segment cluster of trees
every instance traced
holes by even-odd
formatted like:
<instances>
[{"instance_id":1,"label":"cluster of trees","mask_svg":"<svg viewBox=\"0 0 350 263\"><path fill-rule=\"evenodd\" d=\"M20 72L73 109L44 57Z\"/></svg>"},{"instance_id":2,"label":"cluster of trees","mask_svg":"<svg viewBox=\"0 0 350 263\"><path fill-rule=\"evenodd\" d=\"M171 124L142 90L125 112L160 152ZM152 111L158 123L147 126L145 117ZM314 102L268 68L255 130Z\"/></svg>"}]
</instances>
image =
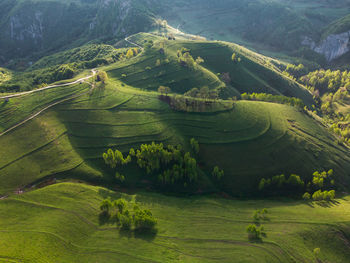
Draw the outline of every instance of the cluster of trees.
<instances>
[{"instance_id":1,"label":"cluster of trees","mask_svg":"<svg viewBox=\"0 0 350 263\"><path fill-rule=\"evenodd\" d=\"M350 71L344 71L336 70L336 71L320 69L309 73L307 75L300 77L300 81L304 84L310 87L314 90L318 90L322 94L329 92L336 92L339 88L344 88L349 91L350 89Z\"/></svg>"},{"instance_id":2,"label":"cluster of trees","mask_svg":"<svg viewBox=\"0 0 350 263\"><path fill-rule=\"evenodd\" d=\"M206 86L203 87L199 89L197 88L193 88L185 93L184 96L186 96L194 98L211 99L218 99L219 95L217 90L211 90Z\"/></svg>"},{"instance_id":3,"label":"cluster of trees","mask_svg":"<svg viewBox=\"0 0 350 263\"><path fill-rule=\"evenodd\" d=\"M315 113L319 113L326 117L325 119L331 126L330 130L338 136L338 143L340 144L345 143L350 144L350 114L345 114L336 106L340 104L345 104L349 105L350 97L350 71L342 71L338 70L334 71L321 69L310 73L300 78L300 82L308 86L309 89L313 92L317 107Z\"/></svg>"},{"instance_id":4,"label":"cluster of trees","mask_svg":"<svg viewBox=\"0 0 350 263\"><path fill-rule=\"evenodd\" d=\"M261 210L256 210L253 215L253 219L254 223L247 226L246 230L248 234L248 239L253 241L257 241L263 239L261 238L266 237L266 233L263 224L262 226L260 221L264 221L268 220L267 213L268 215L268 210L265 208Z\"/></svg>"},{"instance_id":5,"label":"cluster of trees","mask_svg":"<svg viewBox=\"0 0 350 263\"><path fill-rule=\"evenodd\" d=\"M298 79L306 74L307 74L308 70L303 64L296 65L298 66L292 64L288 64L286 68L283 73L283 74L288 76L296 80L297 79Z\"/></svg>"},{"instance_id":6,"label":"cluster of trees","mask_svg":"<svg viewBox=\"0 0 350 263\"><path fill-rule=\"evenodd\" d=\"M126 58L129 59L138 55L140 50L138 49L140 48L132 48L128 49L128 50L126 54Z\"/></svg>"},{"instance_id":7,"label":"cluster of trees","mask_svg":"<svg viewBox=\"0 0 350 263\"><path fill-rule=\"evenodd\" d=\"M118 150L107 149L107 152L103 153L103 157L105 164L112 168L117 170L115 177L121 182L125 182L125 177L118 172L118 169L130 163L135 157L136 164L148 174L157 178L160 183L168 185L182 185L185 187L198 181L199 176L198 171L199 170L196 159L191 156L191 152L185 151L181 145L174 146L169 144L165 147L162 143L158 144L154 142L150 144L142 144L139 149L134 150L133 148L130 149L128 155L124 156L123 153ZM194 156L198 154L200 149L199 142L195 139L191 137L190 144ZM215 166L213 169L212 175L216 180L220 180L224 175L224 171Z\"/></svg>"},{"instance_id":8,"label":"cluster of trees","mask_svg":"<svg viewBox=\"0 0 350 263\"><path fill-rule=\"evenodd\" d=\"M252 100L261 101L272 102L276 103L285 104L297 107L301 109L305 107L305 106L302 100L298 98L293 97L289 97L281 95L275 95L263 93L245 93L241 94L241 99L246 100Z\"/></svg>"},{"instance_id":9,"label":"cluster of trees","mask_svg":"<svg viewBox=\"0 0 350 263\"><path fill-rule=\"evenodd\" d=\"M197 57L197 59L194 59L190 53L190 50L186 48L183 47L182 49L177 51L178 63L179 61L180 65L185 67L186 66L190 68L194 68L195 66L200 64L204 62L204 61L201 57Z\"/></svg>"},{"instance_id":10,"label":"cluster of trees","mask_svg":"<svg viewBox=\"0 0 350 263\"><path fill-rule=\"evenodd\" d=\"M288 179L283 174L281 175L274 176L270 179L261 179L258 187L259 191L265 195L284 195L289 194L294 195L298 193L303 192L302 198L309 201L312 197L313 200L333 200L335 197L335 190L330 189L335 185L334 177L332 168L330 170L321 172L317 171L313 173L312 180L306 183L297 175L291 174Z\"/></svg>"},{"instance_id":11,"label":"cluster of trees","mask_svg":"<svg viewBox=\"0 0 350 263\"><path fill-rule=\"evenodd\" d=\"M254 241L254 240L257 241L262 239L262 237L266 237L266 233L263 225L258 226L254 224L251 224L247 226L246 230L248 234L248 239Z\"/></svg>"},{"instance_id":12,"label":"cluster of trees","mask_svg":"<svg viewBox=\"0 0 350 263\"><path fill-rule=\"evenodd\" d=\"M162 143L159 144L153 143L149 145L145 144L141 145L140 150L137 150L136 153L137 163L139 167L145 169L148 174L159 173L158 180L164 184L183 184L185 187L189 184L197 181L198 177L198 173L197 162L195 158L191 157L190 152L185 152L181 145L173 146L169 145L165 148Z\"/></svg>"},{"instance_id":13,"label":"cluster of trees","mask_svg":"<svg viewBox=\"0 0 350 263\"><path fill-rule=\"evenodd\" d=\"M160 86L158 89L158 92L162 94L162 95L166 94L167 97L168 93L171 93L171 89L168 87L164 86Z\"/></svg>"},{"instance_id":14,"label":"cluster of trees","mask_svg":"<svg viewBox=\"0 0 350 263\"><path fill-rule=\"evenodd\" d=\"M335 190L331 190L327 191L328 190L323 191L321 190L317 190L319 191L315 191L312 195L309 193L308 192L304 193L303 198L305 200L309 200L312 198L312 200L317 201L331 201L335 199Z\"/></svg>"},{"instance_id":15,"label":"cluster of trees","mask_svg":"<svg viewBox=\"0 0 350 263\"><path fill-rule=\"evenodd\" d=\"M270 179L271 178L267 179L263 178L260 180L258 188L260 192L266 195L283 194L293 194L297 192L302 192L304 189L305 184L303 180L298 175L292 174L291 174L288 179L283 173L282 175L278 175L274 176Z\"/></svg>"},{"instance_id":16,"label":"cluster of trees","mask_svg":"<svg viewBox=\"0 0 350 263\"><path fill-rule=\"evenodd\" d=\"M222 110L231 109L233 105L233 102L229 103L226 103L222 101L216 100L205 99L193 98L180 95L176 95L176 96L171 97L170 96L168 101L167 101L172 109L179 111L190 112L206 112Z\"/></svg>"},{"instance_id":17,"label":"cluster of trees","mask_svg":"<svg viewBox=\"0 0 350 263\"><path fill-rule=\"evenodd\" d=\"M134 204L133 206L133 210L128 209L129 203L124 199L120 199L112 201L110 198L107 198L102 201L100 205L101 214L104 218L109 219L114 218L118 226L119 227L124 230L132 230L144 232L154 232L157 221L155 217L153 216L151 211L147 209L140 209L138 205Z\"/></svg>"},{"instance_id":18,"label":"cluster of trees","mask_svg":"<svg viewBox=\"0 0 350 263\"><path fill-rule=\"evenodd\" d=\"M332 169L329 169L331 170L320 172L318 171L314 172L313 176L312 181L308 183L307 188L307 192L305 192L303 196L302 196L304 200L310 200L312 197L312 200L317 201L325 200L326 201L330 201L335 199L335 194L336 194L335 190L326 190L334 187L335 183L334 179L333 178L334 173Z\"/></svg>"},{"instance_id":19,"label":"cluster of trees","mask_svg":"<svg viewBox=\"0 0 350 263\"><path fill-rule=\"evenodd\" d=\"M339 143L346 143L350 145L350 114L348 114L344 117L341 117L338 122L334 123L330 126L331 131L335 133L339 138Z\"/></svg>"}]
</instances>

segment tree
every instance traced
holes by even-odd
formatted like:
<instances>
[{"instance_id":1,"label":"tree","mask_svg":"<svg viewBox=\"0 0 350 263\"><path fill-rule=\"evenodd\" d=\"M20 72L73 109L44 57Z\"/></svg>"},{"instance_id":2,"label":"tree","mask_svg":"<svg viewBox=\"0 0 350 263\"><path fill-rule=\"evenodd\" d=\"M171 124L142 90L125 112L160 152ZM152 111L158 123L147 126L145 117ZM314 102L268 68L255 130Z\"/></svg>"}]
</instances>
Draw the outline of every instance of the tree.
<instances>
[{"instance_id":1,"label":"tree","mask_svg":"<svg viewBox=\"0 0 350 263\"><path fill-rule=\"evenodd\" d=\"M158 92L162 94L162 96L165 92L165 86L161 86L158 88Z\"/></svg>"},{"instance_id":2,"label":"tree","mask_svg":"<svg viewBox=\"0 0 350 263\"><path fill-rule=\"evenodd\" d=\"M306 192L305 192L302 197L303 199L307 201L311 199L311 197L310 193Z\"/></svg>"},{"instance_id":3,"label":"tree","mask_svg":"<svg viewBox=\"0 0 350 263\"><path fill-rule=\"evenodd\" d=\"M197 140L193 138L191 138L190 142L192 150L197 154L199 153L199 144Z\"/></svg>"},{"instance_id":4,"label":"tree","mask_svg":"<svg viewBox=\"0 0 350 263\"><path fill-rule=\"evenodd\" d=\"M139 231L145 232L149 232L154 230L157 223L157 222L156 218L152 215L151 211L147 209L141 210L139 209L135 211L134 218L135 229Z\"/></svg>"},{"instance_id":5,"label":"tree","mask_svg":"<svg viewBox=\"0 0 350 263\"><path fill-rule=\"evenodd\" d=\"M206 86L205 86L201 88L200 89L199 93L201 98L206 98L204 99L208 98L209 94L209 88Z\"/></svg>"},{"instance_id":6,"label":"tree","mask_svg":"<svg viewBox=\"0 0 350 263\"><path fill-rule=\"evenodd\" d=\"M204 59L200 58L202 57L197 57L196 61L195 59L196 64L199 64L197 65L204 63Z\"/></svg>"},{"instance_id":7,"label":"tree","mask_svg":"<svg viewBox=\"0 0 350 263\"><path fill-rule=\"evenodd\" d=\"M100 210L103 211L101 212L107 215L110 215L110 209L111 209L113 205L110 199L108 198L109 199L105 199L101 202L100 206Z\"/></svg>"},{"instance_id":8,"label":"tree","mask_svg":"<svg viewBox=\"0 0 350 263\"><path fill-rule=\"evenodd\" d=\"M106 72L104 71L99 71L97 75L97 81L101 81L104 85L108 80L108 76Z\"/></svg>"},{"instance_id":9,"label":"tree","mask_svg":"<svg viewBox=\"0 0 350 263\"><path fill-rule=\"evenodd\" d=\"M213 169L212 174L213 177L219 180L224 176L224 171L219 169L218 165L217 167L216 165Z\"/></svg>"},{"instance_id":10,"label":"tree","mask_svg":"<svg viewBox=\"0 0 350 263\"><path fill-rule=\"evenodd\" d=\"M114 201L113 205L117 210L117 214L123 214L127 206L127 202L123 199L121 198L119 199L115 201Z\"/></svg>"},{"instance_id":11,"label":"tree","mask_svg":"<svg viewBox=\"0 0 350 263\"><path fill-rule=\"evenodd\" d=\"M129 59L133 57L134 57L134 53L133 49L128 49L127 53L126 54L126 58Z\"/></svg>"},{"instance_id":12,"label":"tree","mask_svg":"<svg viewBox=\"0 0 350 263\"><path fill-rule=\"evenodd\" d=\"M258 227L254 224L252 224L247 226L246 230L248 234L248 238L251 240L259 240L264 236L266 236L265 229L264 231L264 226L262 225L259 227Z\"/></svg>"},{"instance_id":13,"label":"tree","mask_svg":"<svg viewBox=\"0 0 350 263\"><path fill-rule=\"evenodd\" d=\"M233 62L234 61L235 63L236 59L236 55L237 57L236 53L233 53L231 58Z\"/></svg>"},{"instance_id":14,"label":"tree","mask_svg":"<svg viewBox=\"0 0 350 263\"><path fill-rule=\"evenodd\" d=\"M318 259L321 251L320 248L315 248L313 251L313 253L316 258L317 259Z\"/></svg>"}]
</instances>

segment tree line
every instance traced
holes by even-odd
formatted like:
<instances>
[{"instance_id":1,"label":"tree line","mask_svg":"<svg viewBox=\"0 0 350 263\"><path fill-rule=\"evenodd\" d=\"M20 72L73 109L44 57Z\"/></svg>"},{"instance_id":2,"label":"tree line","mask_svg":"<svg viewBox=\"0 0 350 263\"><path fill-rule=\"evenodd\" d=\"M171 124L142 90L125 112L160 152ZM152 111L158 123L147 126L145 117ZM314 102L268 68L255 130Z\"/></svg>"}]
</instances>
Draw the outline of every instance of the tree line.
<instances>
[{"instance_id":1,"label":"tree line","mask_svg":"<svg viewBox=\"0 0 350 263\"><path fill-rule=\"evenodd\" d=\"M287 195L294 196L299 195L304 192L302 196L303 200L308 200L312 199L316 201L325 200L329 201L335 199L336 192L333 188L335 187L334 173L332 169L321 172L317 171L313 173L312 180L308 182L306 182L299 177L298 175L292 174L287 178L284 174L280 175L273 176L272 178L262 178L259 183L258 188L260 193L265 196L282 195Z\"/></svg>"}]
</instances>

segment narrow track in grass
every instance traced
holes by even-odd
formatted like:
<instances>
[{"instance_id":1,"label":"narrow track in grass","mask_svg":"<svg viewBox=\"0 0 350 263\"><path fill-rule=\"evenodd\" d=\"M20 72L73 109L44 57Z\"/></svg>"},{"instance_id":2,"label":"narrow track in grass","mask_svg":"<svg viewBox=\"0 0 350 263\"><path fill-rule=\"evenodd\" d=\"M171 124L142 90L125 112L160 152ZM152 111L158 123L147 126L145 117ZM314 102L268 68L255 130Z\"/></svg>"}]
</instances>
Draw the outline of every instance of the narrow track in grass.
<instances>
[{"instance_id":1,"label":"narrow track in grass","mask_svg":"<svg viewBox=\"0 0 350 263\"><path fill-rule=\"evenodd\" d=\"M7 129L1 133L0 132L0 137L8 133L29 121L33 119L45 111L61 103L77 98L90 92L91 90L95 88L94 84L93 84L88 83L91 85L91 89L87 91L77 94L73 95L48 105L48 106L28 117L19 123ZM66 84L61 85L64 86L75 84L79 82L84 81L88 78L95 76L96 72L97 71L93 71L93 75L90 76L79 80L77 81ZM26 95L29 94L29 93L23 94L23 93L15 97ZM46 87L46 89L53 88L53 86L52 86L50 87ZM30 93L34 93L34 91L33 92L31 91ZM60 87L58 86L54 86L55 87ZM35 90L35 91L39 91L40 90Z\"/></svg>"},{"instance_id":2,"label":"narrow track in grass","mask_svg":"<svg viewBox=\"0 0 350 263\"><path fill-rule=\"evenodd\" d=\"M61 84L52 85L37 89L25 92L18 93L1 97L0 98L1 99L8 99L16 97L18 97L34 93L54 88L68 86L76 84L82 82L95 76L96 75L96 71L94 68L92 71L93 74L89 76L82 78L72 82Z\"/></svg>"}]
</instances>

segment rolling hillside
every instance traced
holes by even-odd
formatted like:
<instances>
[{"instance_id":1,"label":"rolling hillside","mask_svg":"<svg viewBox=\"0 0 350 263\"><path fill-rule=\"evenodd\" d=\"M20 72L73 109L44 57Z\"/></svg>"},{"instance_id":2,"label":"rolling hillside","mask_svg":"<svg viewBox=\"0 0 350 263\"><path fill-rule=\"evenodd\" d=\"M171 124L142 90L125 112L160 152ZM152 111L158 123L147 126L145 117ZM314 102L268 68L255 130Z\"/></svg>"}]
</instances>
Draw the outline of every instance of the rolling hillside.
<instances>
[{"instance_id":1,"label":"rolling hillside","mask_svg":"<svg viewBox=\"0 0 350 263\"><path fill-rule=\"evenodd\" d=\"M199 140L201 149L199 157L204 172L201 184L202 191L216 191L220 189L235 195L255 194L260 178L283 173L298 173L304 178L310 179L313 171L333 168L337 176L337 183L348 184L349 159L348 150L333 143L334 139L327 131L312 119L292 107L273 103L240 101L234 103L233 107L199 113L186 113L172 110L167 103L160 101L156 92L146 91L128 85L114 77L124 62L120 62L107 68L110 78L109 84L103 89L98 88L88 93L83 94L85 87L81 85L81 97L73 98L58 105L0 138L1 159L0 168L0 176L3 182L0 192L4 194L18 188L50 178L78 178L94 182L115 184L109 175L109 171L102 162L102 153L111 147L126 152L131 147L137 147L141 144L153 141L174 144L180 143L187 147L190 138L194 137ZM61 87L52 90L44 97L39 93L10 100L9 104L2 106L3 129L7 129L17 122L23 119L28 112L39 110L32 107L33 102L40 100L43 105L59 98L60 94L76 88ZM150 182L144 182L144 173L136 167L130 167L124 172L128 175L125 183L139 187L148 187ZM226 171L222 184L213 183L208 176L213 166L218 164ZM136 62L143 59L142 55L129 60Z\"/></svg>"},{"instance_id":2,"label":"rolling hillside","mask_svg":"<svg viewBox=\"0 0 350 263\"><path fill-rule=\"evenodd\" d=\"M316 247L321 249L319 260L338 263L349 262L349 207L350 203L349 196L328 207L324 207L316 203L309 206L302 202L291 201L287 202L255 200L243 201L222 199L215 196L179 198L142 192L130 195L111 191L104 188L71 183L53 185L18 196L12 196L0 201L1 220L0 225L1 238L0 247L1 262L55 262L59 259L61 263L82 262L219 262L242 262L275 263L279 262L317 262L313 251ZM158 219L158 232L156 236L130 234L119 230L112 224L105 224L99 220L99 203L109 195L114 200L121 196L130 201L151 209ZM268 220L264 224L268 237L263 242L252 243L248 241L245 229L251 222L255 209L268 208Z\"/></svg>"}]
</instances>

